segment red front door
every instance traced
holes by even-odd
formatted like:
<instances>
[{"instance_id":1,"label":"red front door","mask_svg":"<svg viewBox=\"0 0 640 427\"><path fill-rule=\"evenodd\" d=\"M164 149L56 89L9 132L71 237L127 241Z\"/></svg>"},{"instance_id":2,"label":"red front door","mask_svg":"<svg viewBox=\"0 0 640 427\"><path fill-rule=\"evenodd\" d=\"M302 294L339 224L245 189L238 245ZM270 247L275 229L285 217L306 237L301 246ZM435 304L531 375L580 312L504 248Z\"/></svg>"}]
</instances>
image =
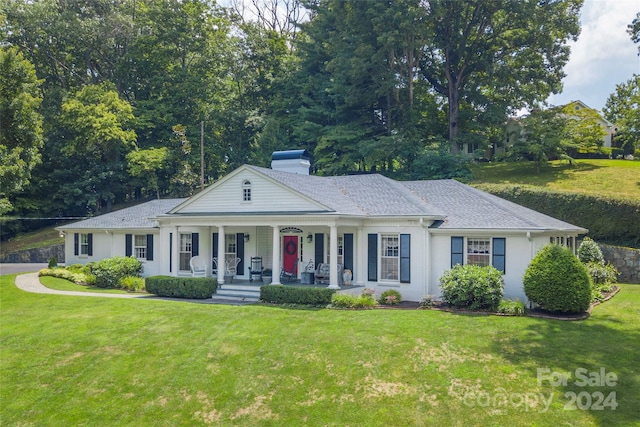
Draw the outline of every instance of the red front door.
<instances>
[{"instance_id":1,"label":"red front door","mask_svg":"<svg viewBox=\"0 0 640 427\"><path fill-rule=\"evenodd\" d=\"M298 236L283 236L283 267L286 272L290 272L294 271L294 265L298 259Z\"/></svg>"}]
</instances>

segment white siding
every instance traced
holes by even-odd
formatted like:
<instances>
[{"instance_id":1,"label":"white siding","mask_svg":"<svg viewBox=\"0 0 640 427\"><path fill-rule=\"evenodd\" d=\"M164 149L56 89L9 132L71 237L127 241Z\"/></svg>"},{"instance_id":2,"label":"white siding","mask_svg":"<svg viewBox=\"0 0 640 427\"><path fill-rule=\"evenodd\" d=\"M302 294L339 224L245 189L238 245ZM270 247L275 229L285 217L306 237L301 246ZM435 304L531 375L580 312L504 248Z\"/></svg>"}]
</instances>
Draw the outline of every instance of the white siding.
<instances>
[{"instance_id":1,"label":"white siding","mask_svg":"<svg viewBox=\"0 0 640 427\"><path fill-rule=\"evenodd\" d=\"M191 202L184 206L178 213L214 213L235 212L239 213L258 212L283 212L314 211L320 210L320 206L286 188L248 170L245 170L223 182L219 185L194 198ZM251 181L251 202L242 201L242 185L245 180Z\"/></svg>"}]
</instances>

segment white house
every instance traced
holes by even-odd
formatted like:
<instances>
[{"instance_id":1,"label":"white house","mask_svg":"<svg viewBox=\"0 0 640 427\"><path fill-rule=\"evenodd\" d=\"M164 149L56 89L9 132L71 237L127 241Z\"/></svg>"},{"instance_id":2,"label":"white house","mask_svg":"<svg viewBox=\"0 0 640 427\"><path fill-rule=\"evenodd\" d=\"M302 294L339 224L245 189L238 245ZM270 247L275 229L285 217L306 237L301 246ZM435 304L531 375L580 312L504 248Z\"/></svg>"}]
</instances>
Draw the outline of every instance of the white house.
<instances>
[{"instance_id":1,"label":"white house","mask_svg":"<svg viewBox=\"0 0 640 427\"><path fill-rule=\"evenodd\" d=\"M280 268L291 270L295 266L298 279L308 265L330 264L329 287L338 287L341 282L340 265L352 271L353 284L374 288L379 291L396 288L406 300L418 301L425 295L440 295L439 277L456 263L492 264L504 273L505 297L525 299L522 282L525 270L537 251L551 241L574 248L577 236L588 231L452 180L396 181L377 174L325 177L309 175L309 164L306 150L275 153L271 169L247 165L241 166L196 195L187 199L156 200L57 228L65 235L67 264L82 263L118 255L134 255L143 262L144 275L191 275L189 260L197 255L208 260L206 276L216 275L220 284L225 282L223 268L215 272L213 260L240 259L235 278L249 280L250 257L261 257L265 268L273 269L272 284L280 283Z\"/></svg>"}]
</instances>

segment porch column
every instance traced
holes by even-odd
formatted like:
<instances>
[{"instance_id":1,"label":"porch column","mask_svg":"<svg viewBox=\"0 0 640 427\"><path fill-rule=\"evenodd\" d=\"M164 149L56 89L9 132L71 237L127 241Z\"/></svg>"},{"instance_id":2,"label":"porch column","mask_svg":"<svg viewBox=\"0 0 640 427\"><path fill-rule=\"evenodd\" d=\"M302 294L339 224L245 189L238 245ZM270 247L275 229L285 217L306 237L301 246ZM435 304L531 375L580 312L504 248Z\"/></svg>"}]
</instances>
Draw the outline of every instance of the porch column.
<instances>
[{"instance_id":1,"label":"porch column","mask_svg":"<svg viewBox=\"0 0 640 427\"><path fill-rule=\"evenodd\" d=\"M333 225L330 228L330 261L329 259L330 266L330 279L328 288L335 289L339 289L338 266L338 253L337 236L338 238L337 230L337 226Z\"/></svg>"},{"instance_id":2,"label":"porch column","mask_svg":"<svg viewBox=\"0 0 640 427\"><path fill-rule=\"evenodd\" d=\"M173 235L172 249L171 258L171 267L173 271L171 273L172 276L178 276L180 269L180 259L179 254L180 246L179 248L180 242L179 230L178 226L174 226L172 231Z\"/></svg>"},{"instance_id":3,"label":"porch column","mask_svg":"<svg viewBox=\"0 0 640 427\"><path fill-rule=\"evenodd\" d=\"M272 285L277 285L281 284L280 281L281 268L280 251L280 232L279 225L272 226L273 231L272 258L273 262L272 269Z\"/></svg>"},{"instance_id":4,"label":"porch column","mask_svg":"<svg viewBox=\"0 0 640 427\"><path fill-rule=\"evenodd\" d=\"M219 285L224 285L225 263L225 257L226 243L224 226L218 226L218 253L214 255L218 258L218 263L217 278Z\"/></svg>"}]
</instances>

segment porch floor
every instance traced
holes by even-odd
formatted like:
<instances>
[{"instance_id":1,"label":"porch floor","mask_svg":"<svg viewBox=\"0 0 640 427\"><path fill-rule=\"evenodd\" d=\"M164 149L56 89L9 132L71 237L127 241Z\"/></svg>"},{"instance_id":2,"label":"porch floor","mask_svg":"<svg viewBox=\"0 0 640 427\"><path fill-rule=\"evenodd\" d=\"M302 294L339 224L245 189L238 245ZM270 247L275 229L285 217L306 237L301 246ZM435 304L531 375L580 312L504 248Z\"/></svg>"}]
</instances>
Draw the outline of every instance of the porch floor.
<instances>
[{"instance_id":1,"label":"porch floor","mask_svg":"<svg viewBox=\"0 0 640 427\"><path fill-rule=\"evenodd\" d=\"M240 279L234 278L232 282L225 281L224 285L249 286L254 286L257 288L267 285L271 284L271 281L265 280L262 281L258 280L249 281L248 279ZM302 284L300 279L289 281L287 281L280 284L287 286L315 287L320 288L326 288L329 286L326 284ZM362 288L365 286L359 285L341 285L339 290L356 289Z\"/></svg>"}]
</instances>

